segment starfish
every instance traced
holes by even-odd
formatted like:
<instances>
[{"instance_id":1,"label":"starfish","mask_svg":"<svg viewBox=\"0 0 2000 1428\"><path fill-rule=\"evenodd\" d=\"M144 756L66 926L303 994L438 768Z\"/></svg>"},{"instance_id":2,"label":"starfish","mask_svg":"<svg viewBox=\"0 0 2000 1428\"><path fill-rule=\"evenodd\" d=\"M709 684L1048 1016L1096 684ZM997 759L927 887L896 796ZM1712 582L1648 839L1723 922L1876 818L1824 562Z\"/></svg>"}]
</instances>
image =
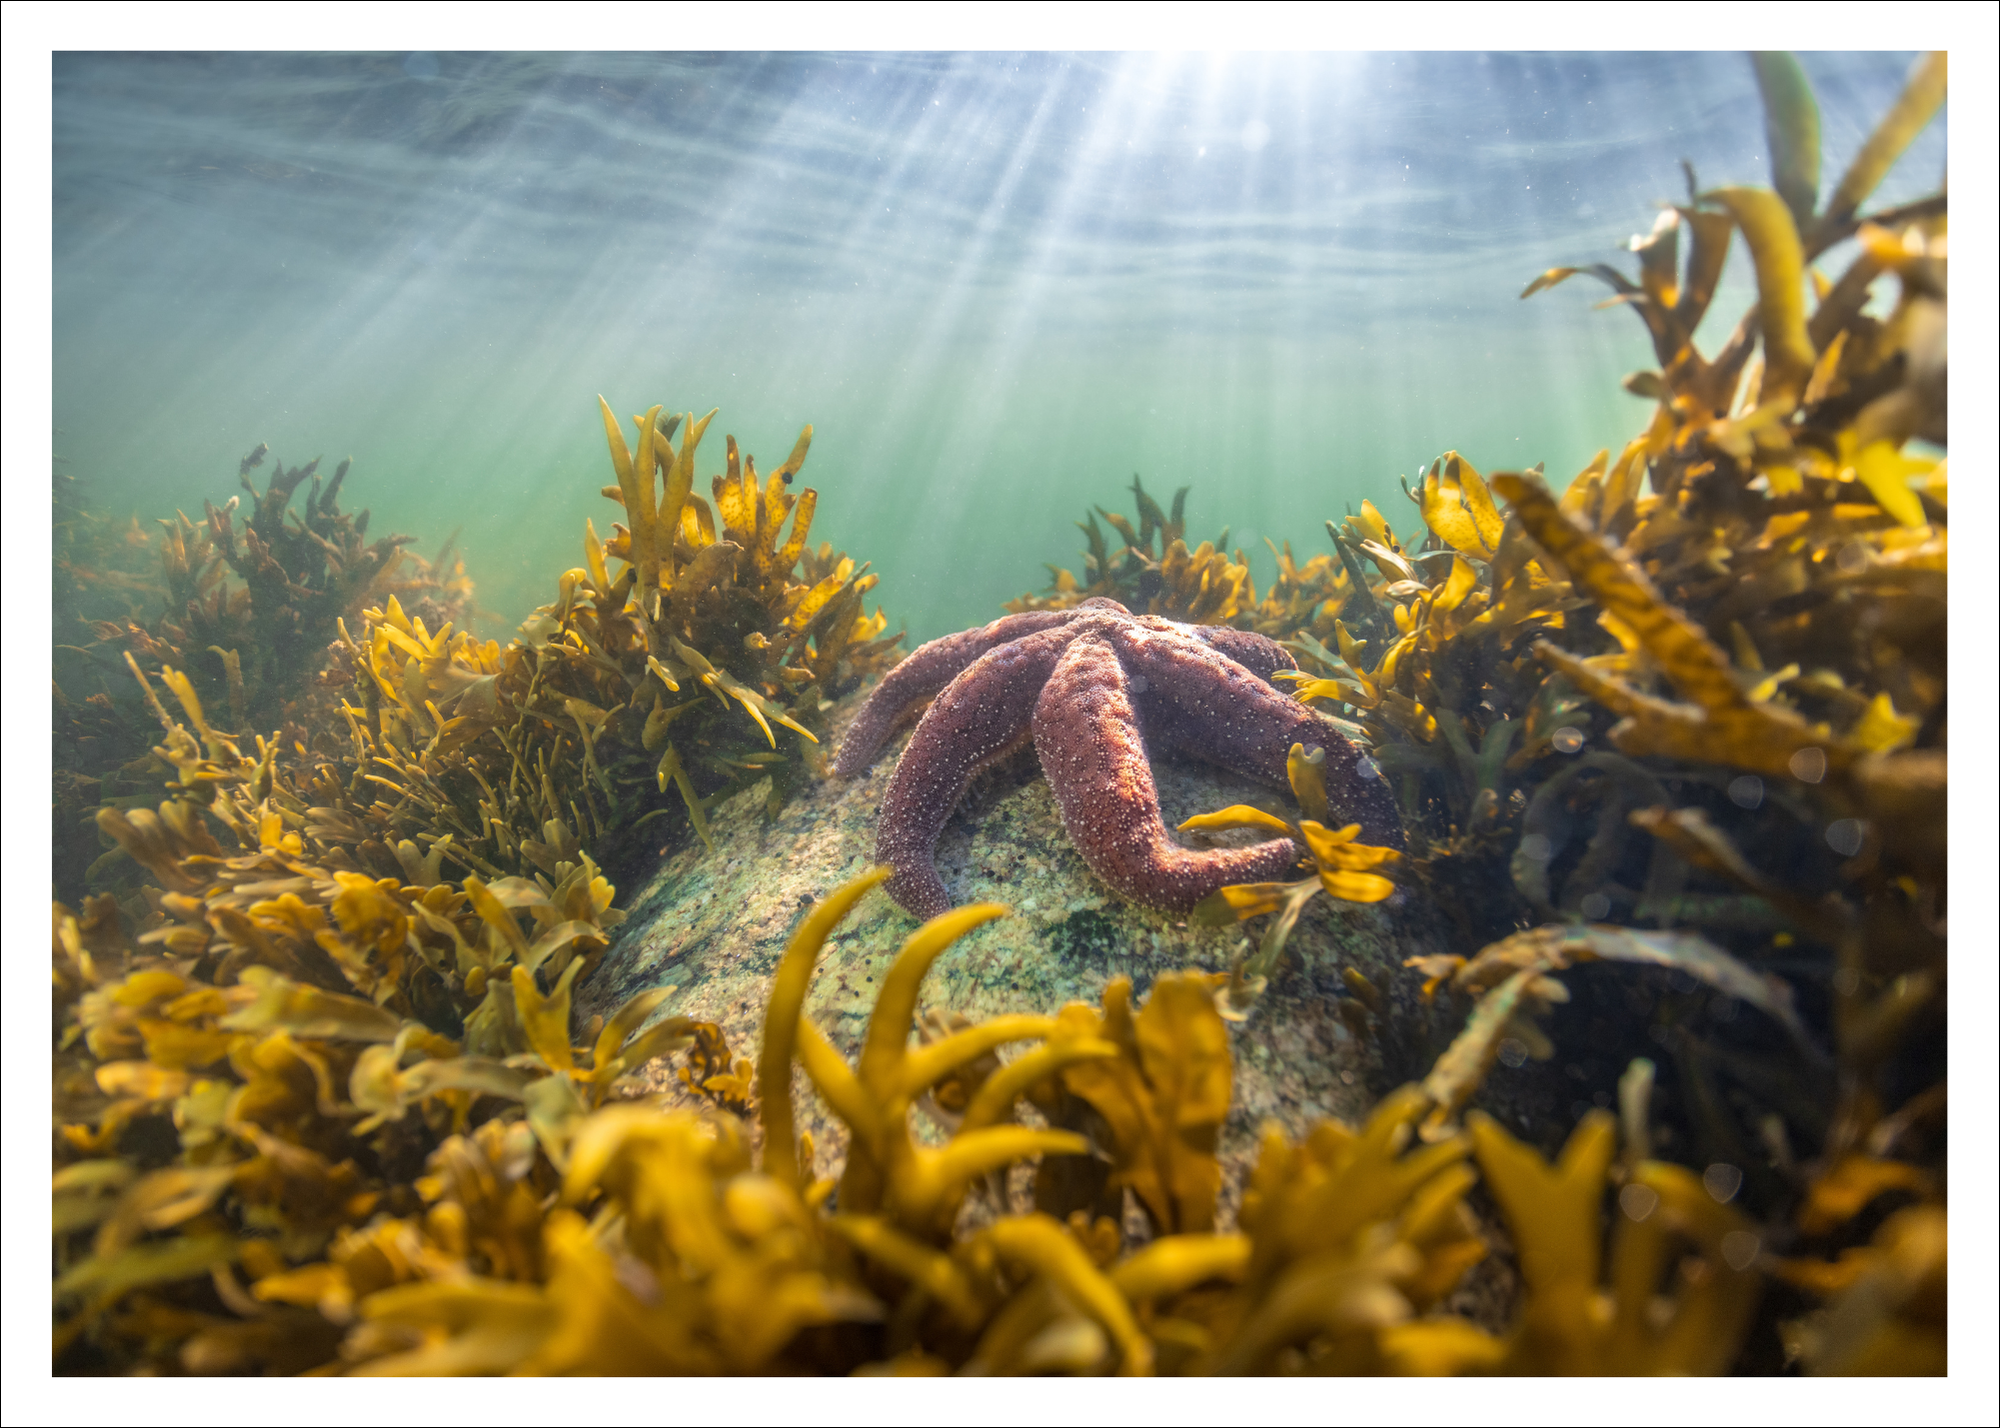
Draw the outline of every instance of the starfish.
<instances>
[{"instance_id":1,"label":"starfish","mask_svg":"<svg viewBox=\"0 0 2000 1428\"><path fill-rule=\"evenodd\" d=\"M1275 671L1297 667L1281 645L1255 633L1138 615L1100 596L1068 610L1021 613L927 643L885 674L857 716L834 765L835 776L849 779L869 767L896 726L926 700L931 700L894 771L880 814L876 857L895 869L885 888L908 911L927 920L953 906L933 863L936 840L974 775L1033 742L1068 835L1092 871L1122 897L1158 910L1184 913L1222 885L1279 879L1301 858L1295 842L1281 838L1246 847L1192 850L1175 843L1164 825L1148 755L1153 749L1191 755L1279 790L1287 789L1287 755L1294 742L1325 748L1324 774L1334 821L1360 823L1364 841L1401 849L1404 840L1388 785L1374 765L1325 718L1269 682Z\"/></svg>"}]
</instances>

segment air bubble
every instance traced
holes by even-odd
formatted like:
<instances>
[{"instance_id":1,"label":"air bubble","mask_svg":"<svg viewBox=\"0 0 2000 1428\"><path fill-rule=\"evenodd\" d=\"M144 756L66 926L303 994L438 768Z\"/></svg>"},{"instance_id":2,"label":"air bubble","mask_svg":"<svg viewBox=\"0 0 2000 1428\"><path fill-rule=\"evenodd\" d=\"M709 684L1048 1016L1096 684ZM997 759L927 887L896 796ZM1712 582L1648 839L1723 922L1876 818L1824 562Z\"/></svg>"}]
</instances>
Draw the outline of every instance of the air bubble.
<instances>
[{"instance_id":1,"label":"air bubble","mask_svg":"<svg viewBox=\"0 0 2000 1428\"><path fill-rule=\"evenodd\" d=\"M1551 737L1551 744L1558 751L1566 755L1577 753L1584 745L1587 740L1581 730L1571 726L1563 726L1554 731Z\"/></svg>"},{"instance_id":2,"label":"air bubble","mask_svg":"<svg viewBox=\"0 0 2000 1428\"><path fill-rule=\"evenodd\" d=\"M1731 1270L1741 1273L1749 1269L1754 1263L1761 1249L1760 1237L1747 1231L1737 1230L1725 1234L1720 1243L1720 1253Z\"/></svg>"},{"instance_id":3,"label":"air bubble","mask_svg":"<svg viewBox=\"0 0 2000 1428\"><path fill-rule=\"evenodd\" d=\"M1644 1222L1658 1206L1660 1198L1658 1192L1648 1186L1637 1183L1628 1183L1619 1192L1618 1201L1621 1211L1634 1222Z\"/></svg>"},{"instance_id":4,"label":"air bubble","mask_svg":"<svg viewBox=\"0 0 2000 1428\"><path fill-rule=\"evenodd\" d=\"M1760 806L1764 796L1763 782L1758 776L1746 774L1733 779L1728 786L1727 793L1732 802L1745 809L1755 809Z\"/></svg>"},{"instance_id":5,"label":"air bubble","mask_svg":"<svg viewBox=\"0 0 2000 1428\"><path fill-rule=\"evenodd\" d=\"M1826 842L1832 850L1844 857L1853 857L1861 851L1865 841L1865 826L1861 820L1849 818L1830 822L1825 832Z\"/></svg>"}]
</instances>

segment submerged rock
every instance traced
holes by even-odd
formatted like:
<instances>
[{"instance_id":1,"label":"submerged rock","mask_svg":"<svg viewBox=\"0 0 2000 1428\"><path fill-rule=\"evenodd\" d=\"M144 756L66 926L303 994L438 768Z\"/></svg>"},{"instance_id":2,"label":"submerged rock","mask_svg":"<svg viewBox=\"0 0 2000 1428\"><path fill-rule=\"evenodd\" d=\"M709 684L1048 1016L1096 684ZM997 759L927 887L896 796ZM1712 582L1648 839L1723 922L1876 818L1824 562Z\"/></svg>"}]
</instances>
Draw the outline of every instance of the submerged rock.
<instances>
[{"instance_id":1,"label":"submerged rock","mask_svg":"<svg viewBox=\"0 0 2000 1428\"><path fill-rule=\"evenodd\" d=\"M579 1019L608 1014L625 998L658 985L678 988L659 1011L718 1023L735 1055L755 1058L771 973L805 910L872 861L878 808L902 745L900 739L863 775L849 782L816 781L767 821L762 789L747 790L709 812L714 852L694 842L674 852L624 900L629 918L605 961L578 996ZM955 902L1003 902L1013 913L969 932L938 958L919 1003L979 1020L1010 1012L1050 1014L1073 999L1096 1005L1109 978L1130 976L1136 1002L1159 973L1190 968L1226 972L1249 927L1204 928L1124 902L1094 877L1063 832L1052 795L1030 755L976 785L939 840L937 866ZM1226 1176L1221 1211L1228 1222L1261 1125L1273 1119L1295 1138L1322 1115L1358 1123L1383 1092L1421 1073L1455 1030L1418 999L1421 977L1402 968L1407 957L1453 949L1438 909L1409 891L1379 905L1314 900L1294 933L1278 973L1248 1021L1232 1027L1235 1057L1232 1108L1218 1147ZM850 1058L856 1053L883 974L918 921L877 890L866 897L825 945L805 1011ZM1289 813L1285 797L1206 764L1156 759L1155 772L1167 823L1239 802ZM793 1093L801 1127L813 1134L817 1174L837 1173L845 1134L798 1070ZM654 1064L648 1088L684 1097L676 1057ZM1380 1014L1371 1014L1342 980L1350 967L1377 989ZM832 721L834 748L859 704L855 700Z\"/></svg>"}]
</instances>

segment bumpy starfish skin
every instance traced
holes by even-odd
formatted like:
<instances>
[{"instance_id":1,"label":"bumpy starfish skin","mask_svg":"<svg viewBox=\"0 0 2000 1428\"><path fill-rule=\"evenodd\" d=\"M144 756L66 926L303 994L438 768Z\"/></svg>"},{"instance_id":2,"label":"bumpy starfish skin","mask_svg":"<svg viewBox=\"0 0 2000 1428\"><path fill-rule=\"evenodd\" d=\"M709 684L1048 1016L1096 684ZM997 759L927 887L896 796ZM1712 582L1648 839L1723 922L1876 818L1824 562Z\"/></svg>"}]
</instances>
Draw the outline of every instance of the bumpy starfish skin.
<instances>
[{"instance_id":1,"label":"bumpy starfish skin","mask_svg":"<svg viewBox=\"0 0 2000 1428\"><path fill-rule=\"evenodd\" d=\"M894 773L880 813L876 857L896 870L885 887L907 910L925 919L948 911L952 903L932 861L937 837L974 775L1033 741L1069 836L1093 871L1123 897L1164 911L1185 912L1221 885L1283 878L1301 855L1293 840L1278 839L1248 847L1193 851L1175 844L1162 821L1148 749L1192 755L1278 789L1288 789L1286 758L1293 742L1326 748L1323 771L1334 825L1360 822L1364 841L1400 848L1404 842L1392 798L1379 772L1321 716L1267 682L1274 672L1295 666L1283 648L1258 634L1134 615L1115 601L1093 597L1072 610L1015 615L922 646L883 678L852 726L834 767L838 777L865 771L902 717L934 694Z\"/></svg>"}]
</instances>

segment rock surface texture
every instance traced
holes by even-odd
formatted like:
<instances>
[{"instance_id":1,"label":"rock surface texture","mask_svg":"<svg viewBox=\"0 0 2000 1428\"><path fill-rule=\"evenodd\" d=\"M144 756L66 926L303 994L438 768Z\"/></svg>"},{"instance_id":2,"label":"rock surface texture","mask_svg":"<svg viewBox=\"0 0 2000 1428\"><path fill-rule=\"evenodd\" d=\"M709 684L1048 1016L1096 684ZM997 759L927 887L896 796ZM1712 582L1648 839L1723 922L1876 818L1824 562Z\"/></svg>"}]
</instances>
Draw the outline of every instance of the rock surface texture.
<instances>
[{"instance_id":1,"label":"rock surface texture","mask_svg":"<svg viewBox=\"0 0 2000 1428\"><path fill-rule=\"evenodd\" d=\"M818 781L767 822L761 788L749 790L710 812L715 852L693 843L670 854L645 884L620 891L630 917L605 961L578 993L579 1020L608 1013L633 993L667 984L679 989L659 1011L716 1022L734 1054L755 1059L771 973L807 907L868 865L899 739L859 778ZM985 774L938 839L937 866L954 904L993 900L1013 913L976 929L943 953L925 983L919 1004L979 1020L1007 1012L1052 1013L1072 999L1096 1005L1109 978L1129 975L1137 1002L1158 973L1193 968L1226 972L1246 928L1204 929L1124 901L1092 874L1064 832L1055 800L1029 758ZM1332 1115L1358 1123L1382 1092L1421 1074L1456 1029L1417 997L1422 978L1401 968L1405 957L1451 949L1446 921L1419 896L1400 893L1388 903L1366 906L1315 899L1292 938L1283 964L1248 1022L1232 1027L1236 1063L1231 1109L1219 1146L1225 1172L1221 1215L1232 1222L1238 1186L1268 1119L1297 1137L1315 1116ZM879 890L864 898L822 951L805 1011L848 1057L855 1055L884 970L919 922ZM1168 823L1233 803L1288 811L1287 798L1209 765L1162 758L1153 767ZM837 1173L845 1134L798 1070L793 1092L800 1127L813 1134L817 1175ZM1379 1013L1366 1016L1343 982L1342 968L1354 968L1380 991ZM689 1097L674 1075L686 1058L676 1055L653 1065L650 1088ZM855 713L858 700L833 721L835 747Z\"/></svg>"}]
</instances>

